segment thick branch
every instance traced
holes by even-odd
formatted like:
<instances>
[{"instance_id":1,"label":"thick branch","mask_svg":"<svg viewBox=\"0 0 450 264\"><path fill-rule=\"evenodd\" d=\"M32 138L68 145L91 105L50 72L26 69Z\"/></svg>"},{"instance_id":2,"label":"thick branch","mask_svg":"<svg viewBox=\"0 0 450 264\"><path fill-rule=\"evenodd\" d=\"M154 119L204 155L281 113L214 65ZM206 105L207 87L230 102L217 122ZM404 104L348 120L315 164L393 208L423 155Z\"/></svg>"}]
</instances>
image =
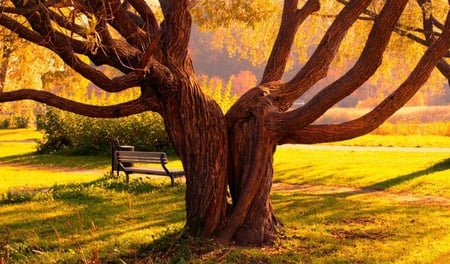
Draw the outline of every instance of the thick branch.
<instances>
[{"instance_id":1,"label":"thick branch","mask_svg":"<svg viewBox=\"0 0 450 264\"><path fill-rule=\"evenodd\" d=\"M20 38L22 38L34 43L42 46L44 42L44 38L39 34L33 31L28 29L28 28L9 17L4 14L0 14L0 25L18 34Z\"/></svg>"},{"instance_id":2,"label":"thick branch","mask_svg":"<svg viewBox=\"0 0 450 264\"><path fill-rule=\"evenodd\" d=\"M279 122L276 126L282 134L287 129L279 124L287 124L289 130L297 130L308 125L313 122L335 104L350 94L357 89L375 73L382 61L383 54L388 44L397 21L401 15L408 1L409 0L388 0L374 24L364 49L360 57L353 67L342 77L324 89L315 96L304 106L293 111L282 114L274 114Z\"/></svg>"},{"instance_id":3,"label":"thick branch","mask_svg":"<svg viewBox=\"0 0 450 264\"><path fill-rule=\"evenodd\" d=\"M438 63L437 67L438 69L444 77L448 79L450 85L450 64L443 59Z\"/></svg>"},{"instance_id":4,"label":"thick branch","mask_svg":"<svg viewBox=\"0 0 450 264\"><path fill-rule=\"evenodd\" d=\"M144 99L140 98L135 100L120 104L108 106L98 106L85 104L66 99L45 91L40 91L32 89L22 89L15 91L0 93L0 102L5 102L23 100L32 100L46 104L63 110L90 117L105 118L115 118L127 116L144 112L145 111L153 111L158 112L159 108L158 104L155 103L149 99Z\"/></svg>"},{"instance_id":5,"label":"thick branch","mask_svg":"<svg viewBox=\"0 0 450 264\"><path fill-rule=\"evenodd\" d=\"M22 38L39 45L50 49L60 56L68 65L102 89L109 92L119 92L131 87L139 86L142 79L141 73L135 72L131 72L125 75L113 78L113 79L108 78L103 72L99 71L80 60L72 51L72 47L81 52L86 50L83 42L68 38L60 33L56 32L53 35L52 41L35 32L30 30L16 21L4 15L0 16L0 25L4 26L17 34ZM92 55L93 57L100 58L100 55ZM117 46L116 52L121 52Z\"/></svg>"},{"instance_id":6,"label":"thick branch","mask_svg":"<svg viewBox=\"0 0 450 264\"><path fill-rule=\"evenodd\" d=\"M106 11L110 20L109 22L128 42L136 48L142 51L146 49L150 44L150 38L148 34L143 30L128 16L126 11L121 4L119 0L114 0L112 1L101 1L99 2L107 4Z\"/></svg>"},{"instance_id":7,"label":"thick branch","mask_svg":"<svg viewBox=\"0 0 450 264\"><path fill-rule=\"evenodd\" d=\"M340 45L348 30L372 1L366 0L361 0L359 1L353 1L344 7L326 33L322 39L322 40L309 60L306 64L296 75L293 79L284 85L283 84L279 90L273 92L274 104L287 103L292 102L305 92L318 81L327 75L328 69L337 52Z\"/></svg>"},{"instance_id":8,"label":"thick branch","mask_svg":"<svg viewBox=\"0 0 450 264\"><path fill-rule=\"evenodd\" d=\"M128 0L129 2L139 14L144 21L147 32L149 32L150 36L152 39L156 37L157 33L159 30L159 25L157 20L154 14L148 5L144 0Z\"/></svg>"},{"instance_id":9,"label":"thick branch","mask_svg":"<svg viewBox=\"0 0 450 264\"><path fill-rule=\"evenodd\" d=\"M186 0L168 0L164 1L160 1L165 20L162 25L163 36L162 39L162 45L164 48L165 57L174 65L184 65L187 57L192 19L189 10L190 1Z\"/></svg>"},{"instance_id":10,"label":"thick branch","mask_svg":"<svg viewBox=\"0 0 450 264\"><path fill-rule=\"evenodd\" d=\"M369 113L355 120L340 124L330 125L311 125L305 128L294 131L285 136L279 143L281 144L290 143L307 143L307 144L345 140L366 134L375 129L398 110L407 103L427 80L438 62L450 47L450 13L449 11L442 35L434 42L429 47L415 68L402 85Z\"/></svg>"},{"instance_id":11,"label":"thick branch","mask_svg":"<svg viewBox=\"0 0 450 264\"><path fill-rule=\"evenodd\" d=\"M308 0L301 10L297 10L298 0L285 0L280 28L271 53L266 66L261 83L276 81L280 80L284 72L289 54L297 31L299 27L308 16L320 9L320 2L317 0Z\"/></svg>"}]
</instances>

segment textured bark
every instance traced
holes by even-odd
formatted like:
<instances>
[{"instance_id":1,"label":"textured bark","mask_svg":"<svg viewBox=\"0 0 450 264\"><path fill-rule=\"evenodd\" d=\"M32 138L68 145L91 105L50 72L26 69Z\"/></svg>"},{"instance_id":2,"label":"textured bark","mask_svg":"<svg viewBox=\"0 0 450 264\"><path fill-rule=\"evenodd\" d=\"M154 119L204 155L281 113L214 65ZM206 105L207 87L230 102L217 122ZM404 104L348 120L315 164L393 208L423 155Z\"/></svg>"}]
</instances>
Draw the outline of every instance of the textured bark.
<instances>
[{"instance_id":1,"label":"textured bark","mask_svg":"<svg viewBox=\"0 0 450 264\"><path fill-rule=\"evenodd\" d=\"M187 75L178 84L187 87L173 94L161 113L164 119L168 133L182 161L186 176L186 225L190 234L209 238L221 224L225 216L226 206L226 190L227 160L218 157L228 157L228 149L224 146L228 145L225 122L220 109L215 102L207 99L201 92L199 87L192 87L191 76ZM189 107L193 105L197 106L195 108Z\"/></svg>"},{"instance_id":2,"label":"textured bark","mask_svg":"<svg viewBox=\"0 0 450 264\"><path fill-rule=\"evenodd\" d=\"M226 115L230 146L230 159L229 184L230 192L233 203L232 212L223 231L218 236L219 241L228 241L232 240L245 245L260 245L270 242L275 237L276 229L279 224L273 214L269 196L272 183L273 169L273 154L275 150L275 143L271 134L265 127L264 121L272 105L268 90L261 87L257 87L244 94Z\"/></svg>"}]
</instances>

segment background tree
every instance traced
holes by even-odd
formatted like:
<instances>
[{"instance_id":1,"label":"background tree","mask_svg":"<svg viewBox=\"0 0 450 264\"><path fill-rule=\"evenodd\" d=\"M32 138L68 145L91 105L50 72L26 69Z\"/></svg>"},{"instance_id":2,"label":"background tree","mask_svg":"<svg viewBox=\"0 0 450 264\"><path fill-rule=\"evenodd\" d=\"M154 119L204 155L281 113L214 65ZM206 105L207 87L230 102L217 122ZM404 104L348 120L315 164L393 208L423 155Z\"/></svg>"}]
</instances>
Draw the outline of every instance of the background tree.
<instances>
[{"instance_id":1,"label":"background tree","mask_svg":"<svg viewBox=\"0 0 450 264\"><path fill-rule=\"evenodd\" d=\"M160 0L160 6L150 5L142 0L83 1L75 0L71 1L12 0L2 2L0 24L17 34L21 38L45 47L57 54L65 63L106 92L117 93L137 86L141 94L130 101L104 106L76 102L49 92L24 88L0 94L0 102L30 99L86 116L113 118L149 111L157 112L162 116L170 139L182 161L186 174L186 232L203 237L213 237L220 242L234 241L247 245L268 243L273 240L281 224L274 215L270 200L273 171L273 155L277 145L288 143L314 143L343 140L365 134L376 128L411 98L426 81L435 67L448 52L450 45L450 23L447 6L442 27L436 29L436 38L432 38L410 75L389 95L368 113L354 120L339 124L317 125L311 124L331 107L360 87L377 71L383 60L383 55L408 3L404 0L371 1L361 0L347 2L333 18L314 50L308 50L309 60L285 81L282 80L294 41L301 24L321 8L318 0L307 0L301 6L298 0L285 0L279 30L264 71L260 84L244 93L227 112L223 113L217 104L202 92L189 55L188 46L192 21L191 11L215 2L220 3L222 8L242 15L252 11L258 1L198 1L178 0ZM300 108L289 111L291 104L325 76L348 32L357 21L364 17L370 5L374 5L378 12L356 61L344 74L331 83ZM123 74L113 77L106 75L96 67L101 65L115 68ZM233 202L227 203L227 185ZM84 55L88 57L92 63L83 62ZM312 34L311 28L304 28L306 34Z\"/></svg>"}]
</instances>

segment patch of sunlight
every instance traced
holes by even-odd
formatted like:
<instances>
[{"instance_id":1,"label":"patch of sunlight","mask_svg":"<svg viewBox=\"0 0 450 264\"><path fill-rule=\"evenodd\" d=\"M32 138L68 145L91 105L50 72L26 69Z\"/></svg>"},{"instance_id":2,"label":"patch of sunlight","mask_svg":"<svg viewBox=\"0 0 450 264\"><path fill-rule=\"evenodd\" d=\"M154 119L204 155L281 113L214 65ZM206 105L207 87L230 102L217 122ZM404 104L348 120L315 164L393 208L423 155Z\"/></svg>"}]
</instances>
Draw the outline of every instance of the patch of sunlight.
<instances>
[{"instance_id":1,"label":"patch of sunlight","mask_svg":"<svg viewBox=\"0 0 450 264\"><path fill-rule=\"evenodd\" d=\"M19 168L12 166L3 166L0 174L0 193L3 193L12 188L36 188L51 187L55 185L75 183L88 182L93 181L102 177L102 173L97 171L80 171L82 172L74 171L42 170L23 167Z\"/></svg>"}]
</instances>

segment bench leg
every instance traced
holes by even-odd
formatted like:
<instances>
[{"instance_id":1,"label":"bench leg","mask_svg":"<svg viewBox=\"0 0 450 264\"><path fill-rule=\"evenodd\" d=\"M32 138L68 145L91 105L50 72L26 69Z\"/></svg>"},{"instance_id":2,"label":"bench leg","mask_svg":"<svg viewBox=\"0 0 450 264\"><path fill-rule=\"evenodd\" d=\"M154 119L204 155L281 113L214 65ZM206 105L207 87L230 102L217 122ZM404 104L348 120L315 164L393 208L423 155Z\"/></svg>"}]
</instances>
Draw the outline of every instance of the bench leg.
<instances>
[{"instance_id":1,"label":"bench leg","mask_svg":"<svg viewBox=\"0 0 450 264\"><path fill-rule=\"evenodd\" d=\"M129 173L125 173L126 175L126 183L129 183Z\"/></svg>"},{"instance_id":2,"label":"bench leg","mask_svg":"<svg viewBox=\"0 0 450 264\"><path fill-rule=\"evenodd\" d=\"M174 178L173 174L169 174L169 176L171 180L171 187L174 187L175 186L174 182Z\"/></svg>"}]
</instances>

